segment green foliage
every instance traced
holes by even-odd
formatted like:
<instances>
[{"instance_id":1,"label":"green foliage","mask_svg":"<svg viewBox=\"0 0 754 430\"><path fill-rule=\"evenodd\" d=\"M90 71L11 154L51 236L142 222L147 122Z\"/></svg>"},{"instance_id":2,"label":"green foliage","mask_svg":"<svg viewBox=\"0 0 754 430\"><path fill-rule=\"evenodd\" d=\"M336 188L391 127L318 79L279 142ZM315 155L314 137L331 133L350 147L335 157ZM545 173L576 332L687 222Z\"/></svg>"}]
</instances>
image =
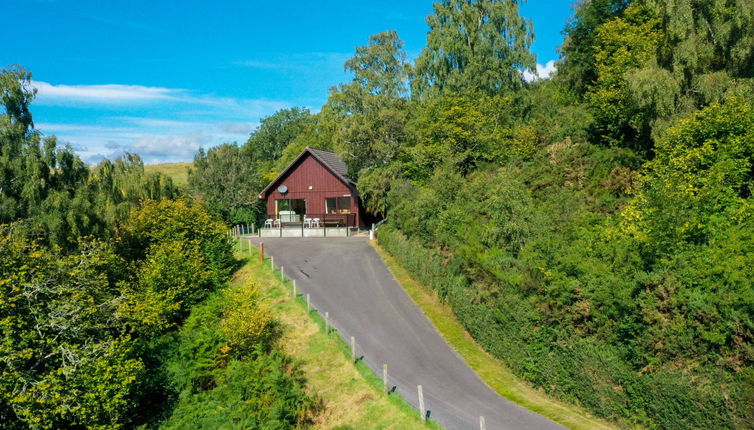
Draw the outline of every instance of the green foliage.
<instances>
[{"instance_id":1,"label":"green foliage","mask_svg":"<svg viewBox=\"0 0 754 430\"><path fill-rule=\"evenodd\" d=\"M502 161L514 155L514 132L512 128L512 118L508 110L511 102L510 98L498 96L486 96L479 93L472 92L444 96L432 99L423 104L408 126L416 144L406 149L407 166L408 176L422 181L432 174L436 166L445 164L465 174L486 163Z\"/></svg>"},{"instance_id":2,"label":"green foliage","mask_svg":"<svg viewBox=\"0 0 754 430\"><path fill-rule=\"evenodd\" d=\"M101 243L91 242L82 247L82 253L63 257L21 239L16 239L5 230L0 237L0 306L1 357L3 372L0 378L0 393L4 404L13 409L13 418L33 428L59 428L67 426L118 427L129 421L128 411L131 404L130 393L144 370L140 361L132 358L130 341L123 319L117 314L116 294L110 281L122 263L109 247Z\"/></svg>"},{"instance_id":3,"label":"green foliage","mask_svg":"<svg viewBox=\"0 0 754 430\"><path fill-rule=\"evenodd\" d=\"M336 89L332 89L327 103L339 121L333 137L333 146L349 167L352 178L357 178L361 169L384 166L395 159L406 140L405 126L408 119L407 99L408 87L407 81L410 69L402 42L395 31L387 31L369 37L369 45L356 48L356 55L345 63L346 70L354 73L354 78L350 84L342 84Z\"/></svg>"},{"instance_id":4,"label":"green foliage","mask_svg":"<svg viewBox=\"0 0 754 430\"><path fill-rule=\"evenodd\" d=\"M315 123L315 118L307 109L301 108L282 109L271 116L262 119L260 125L251 134L247 142L241 147L235 144L223 144L205 151L200 149L188 174L189 188L193 195L204 200L209 208L230 223L257 223L265 216L266 210L264 202L259 200L258 195L271 179L276 176L276 162L285 154L285 149L292 145L294 141L306 131L310 132Z\"/></svg>"},{"instance_id":5,"label":"green foliage","mask_svg":"<svg viewBox=\"0 0 754 430\"><path fill-rule=\"evenodd\" d=\"M251 354L256 347L265 350L270 348L273 342L279 335L279 331L269 307L259 304L259 293L253 288L248 288L241 290L231 290L227 292L227 296L229 304L223 319L220 323L220 327L231 351L235 355L243 356Z\"/></svg>"},{"instance_id":6,"label":"green foliage","mask_svg":"<svg viewBox=\"0 0 754 430\"><path fill-rule=\"evenodd\" d=\"M656 158L647 164L647 175L643 178L641 192L625 212L627 223L625 227L641 241L651 246L646 252L662 255L696 244L703 245L726 235L734 228L742 227L751 221L753 207L749 200L754 184L754 111L751 104L738 99L732 99L721 105L715 104L681 121L669 129L664 139L658 141ZM685 221L681 224L676 221L679 217Z\"/></svg>"},{"instance_id":7,"label":"green foliage","mask_svg":"<svg viewBox=\"0 0 754 430\"><path fill-rule=\"evenodd\" d=\"M230 243L226 235L226 226L212 216L201 204L183 199L158 201L150 200L144 201L139 209L131 213L119 232L119 253L131 261L139 261L154 255L158 246L166 247L177 251L200 252L216 284L221 284L228 279L235 265L235 261ZM165 254L171 254L168 249Z\"/></svg>"},{"instance_id":8,"label":"green foliage","mask_svg":"<svg viewBox=\"0 0 754 430\"><path fill-rule=\"evenodd\" d=\"M231 223L256 222L265 212L264 204L256 197L266 184L253 155L251 152L234 144L224 144L210 149L205 153L201 148L195 157L193 165L189 170L189 186L193 194L203 200L212 211L221 215L223 219Z\"/></svg>"},{"instance_id":9,"label":"green foliage","mask_svg":"<svg viewBox=\"0 0 754 430\"><path fill-rule=\"evenodd\" d=\"M563 44L559 49L562 58L558 65L557 75L556 79L565 87L579 96L583 96L587 90L597 79L598 73L597 69L598 65L596 57L597 31L600 26L608 21L621 16L630 3L630 0L586 0L579 3L575 10L574 16L570 18L563 32L565 36Z\"/></svg>"},{"instance_id":10,"label":"green foliage","mask_svg":"<svg viewBox=\"0 0 754 430\"><path fill-rule=\"evenodd\" d=\"M133 212L123 226L115 247L91 238L80 240L73 251L63 254L28 241L11 225L2 225L0 232L0 334L0 355L4 371L0 378L0 404L10 426L18 424L34 428L127 427L160 413L142 404L148 401L164 401L165 389L158 385L162 380L157 349L166 343L159 340L182 321L190 308L227 280L234 263L223 225L213 220L201 206L183 201L143 201L143 208Z\"/></svg>"},{"instance_id":11,"label":"green foliage","mask_svg":"<svg viewBox=\"0 0 754 430\"><path fill-rule=\"evenodd\" d=\"M317 407L317 402L305 392L302 374L295 363L272 346L280 333L268 310L260 303L254 284L230 287L219 292L194 309L180 332L174 354L167 362L170 382L179 393L179 397L170 417L162 423L161 428L204 428L211 429L231 425L246 428L281 429L306 427Z\"/></svg>"},{"instance_id":12,"label":"green foliage","mask_svg":"<svg viewBox=\"0 0 754 430\"><path fill-rule=\"evenodd\" d=\"M524 83L521 70L534 70L535 59L529 48L533 40L532 24L519 16L519 0L444 0L434 3L434 13L428 16L427 21L430 28L427 39L427 45L416 62L416 78L413 84L413 90L416 95L451 94L460 91L474 90L492 94L520 89Z\"/></svg>"},{"instance_id":13,"label":"green foliage","mask_svg":"<svg viewBox=\"0 0 754 430\"><path fill-rule=\"evenodd\" d=\"M650 121L657 117L641 108L639 101L635 99L627 82L627 75L630 70L637 69L653 60L661 33L659 26L660 22L651 9L638 2L626 10L623 17L614 18L600 26L597 30L595 38L596 79L585 96L595 117L594 132L597 138L610 145L623 145L645 150L651 147L650 136ZM668 103L658 99L657 103ZM656 75L650 79L658 80Z\"/></svg>"},{"instance_id":14,"label":"green foliage","mask_svg":"<svg viewBox=\"0 0 754 430\"><path fill-rule=\"evenodd\" d=\"M289 109L282 109L271 115L262 119L259 126L252 133L243 147L245 153L250 156L253 161L260 162L272 162L281 157L282 151L308 127L313 121L313 117L307 108L294 107Z\"/></svg>"},{"instance_id":15,"label":"green foliage","mask_svg":"<svg viewBox=\"0 0 754 430\"><path fill-rule=\"evenodd\" d=\"M4 108L0 120L0 223L18 222L14 228L16 232L72 252L77 246L77 238L92 235L104 238L110 234L112 228L140 199L149 198L157 199L175 197L178 193L169 178L154 174L145 176L141 160L137 155L127 154L113 162L105 161L90 172L69 146L58 147L55 136L44 137L34 128L29 108L36 92L31 87L31 74L20 68L0 72L0 90Z\"/></svg>"}]
</instances>

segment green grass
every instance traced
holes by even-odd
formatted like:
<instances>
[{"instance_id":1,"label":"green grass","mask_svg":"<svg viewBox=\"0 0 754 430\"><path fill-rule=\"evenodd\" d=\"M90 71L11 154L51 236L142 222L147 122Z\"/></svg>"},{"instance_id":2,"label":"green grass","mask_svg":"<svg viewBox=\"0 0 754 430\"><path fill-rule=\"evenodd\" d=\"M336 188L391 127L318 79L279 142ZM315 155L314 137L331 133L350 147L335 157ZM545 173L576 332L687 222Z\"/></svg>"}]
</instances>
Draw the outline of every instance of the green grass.
<instances>
[{"instance_id":1,"label":"green grass","mask_svg":"<svg viewBox=\"0 0 754 430\"><path fill-rule=\"evenodd\" d=\"M292 285L289 281L281 282L279 271L270 269L269 260L259 261L257 248L252 248L253 258L245 252L246 264L236 273L233 283L252 282L256 284L264 301L270 305L274 313L284 327L284 335L280 343L284 351L299 361L307 379L307 387L323 401L324 409L315 420L315 427L325 429L408 429L419 428L440 429L438 425L431 421L423 425L416 411L398 395L383 393L383 381L361 361L353 363L351 359L350 346L331 328L331 333L325 333L324 318L314 309L307 313L305 299L299 294L295 301L292 297Z\"/></svg>"},{"instance_id":2,"label":"green grass","mask_svg":"<svg viewBox=\"0 0 754 430\"><path fill-rule=\"evenodd\" d=\"M568 405L548 397L545 393L532 387L517 377L506 367L504 363L488 354L464 329L453 313L449 306L442 304L434 294L411 278L407 271L400 266L398 262L374 242L372 242L397 281L414 301L446 340L481 378L489 386L503 397L571 429L613 429L618 427L594 417L584 410L572 405Z\"/></svg>"},{"instance_id":3,"label":"green grass","mask_svg":"<svg viewBox=\"0 0 754 430\"><path fill-rule=\"evenodd\" d=\"M161 164L145 165L144 169L146 173L159 173L172 178L174 184L181 186L186 186L188 181L188 169L194 163L190 162L184 162L182 163L171 163Z\"/></svg>"}]
</instances>

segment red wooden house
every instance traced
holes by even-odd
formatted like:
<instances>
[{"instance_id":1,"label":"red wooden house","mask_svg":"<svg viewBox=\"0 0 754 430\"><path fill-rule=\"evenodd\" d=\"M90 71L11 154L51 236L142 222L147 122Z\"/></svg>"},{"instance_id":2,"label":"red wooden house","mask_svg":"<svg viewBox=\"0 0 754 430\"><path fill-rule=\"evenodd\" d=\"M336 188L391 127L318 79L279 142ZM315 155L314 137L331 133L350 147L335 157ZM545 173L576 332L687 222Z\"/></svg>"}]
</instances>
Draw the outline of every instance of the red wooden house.
<instances>
[{"instance_id":1,"label":"red wooden house","mask_svg":"<svg viewBox=\"0 0 754 430\"><path fill-rule=\"evenodd\" d=\"M318 219L323 225L356 226L363 227L364 220L355 183L349 178L347 166L335 153L311 148L306 148L289 166L260 193L258 197L267 201L267 213L269 219L279 220L283 224L300 224L307 219Z\"/></svg>"}]
</instances>

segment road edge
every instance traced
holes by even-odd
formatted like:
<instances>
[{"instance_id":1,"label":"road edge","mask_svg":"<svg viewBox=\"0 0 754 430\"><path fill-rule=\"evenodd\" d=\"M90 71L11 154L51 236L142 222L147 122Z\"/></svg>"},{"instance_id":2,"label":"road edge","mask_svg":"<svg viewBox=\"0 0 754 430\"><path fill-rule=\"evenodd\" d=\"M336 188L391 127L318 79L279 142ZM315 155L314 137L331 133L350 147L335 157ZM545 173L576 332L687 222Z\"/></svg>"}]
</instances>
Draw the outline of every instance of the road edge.
<instances>
[{"instance_id":1,"label":"road edge","mask_svg":"<svg viewBox=\"0 0 754 430\"><path fill-rule=\"evenodd\" d=\"M395 259L374 240L369 243L382 260L395 280L430 322L445 341L477 375L483 382L502 397L568 428L577 430L598 429L616 429L620 427L593 416L583 409L574 405L569 405L549 397L542 391L533 387L513 374L502 361L492 356L482 348L462 326L449 306L442 304L435 294L415 280Z\"/></svg>"}]
</instances>

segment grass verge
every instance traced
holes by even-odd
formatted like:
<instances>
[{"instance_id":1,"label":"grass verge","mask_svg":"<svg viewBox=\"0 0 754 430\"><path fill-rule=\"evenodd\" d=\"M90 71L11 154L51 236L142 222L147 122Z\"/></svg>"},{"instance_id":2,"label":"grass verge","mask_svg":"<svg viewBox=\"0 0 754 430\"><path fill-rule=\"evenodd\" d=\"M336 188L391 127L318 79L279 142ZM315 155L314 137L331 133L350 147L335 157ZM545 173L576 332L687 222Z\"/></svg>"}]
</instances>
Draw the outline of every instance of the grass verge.
<instances>
[{"instance_id":1,"label":"grass verge","mask_svg":"<svg viewBox=\"0 0 754 430\"><path fill-rule=\"evenodd\" d=\"M514 375L503 362L491 356L473 339L456 318L451 308L440 301L435 294L411 278L410 274L391 256L374 241L373 245L397 281L428 318L451 347L455 349L472 369L477 373L486 384L503 397L569 428L578 430L595 429L614 429L618 427L592 416L584 410L572 405L568 405L548 397L545 393L534 388Z\"/></svg>"},{"instance_id":2,"label":"grass verge","mask_svg":"<svg viewBox=\"0 0 754 430\"><path fill-rule=\"evenodd\" d=\"M336 332L325 333L324 319L314 310L307 313L305 299L300 295L293 301L291 283L280 281L280 271L270 269L269 260L259 261L256 249L252 249L253 257L248 257L244 266L235 274L234 283L256 282L263 300L270 305L275 315L281 322L284 328L284 335L281 341L282 350L299 361L307 379L307 387L324 402L324 410L316 418L315 427L323 429L411 429L418 428L441 429L435 422L422 423L417 412L406 402L395 393L388 395L382 392L382 380L361 361L352 364L350 356L350 348Z\"/></svg>"}]
</instances>

